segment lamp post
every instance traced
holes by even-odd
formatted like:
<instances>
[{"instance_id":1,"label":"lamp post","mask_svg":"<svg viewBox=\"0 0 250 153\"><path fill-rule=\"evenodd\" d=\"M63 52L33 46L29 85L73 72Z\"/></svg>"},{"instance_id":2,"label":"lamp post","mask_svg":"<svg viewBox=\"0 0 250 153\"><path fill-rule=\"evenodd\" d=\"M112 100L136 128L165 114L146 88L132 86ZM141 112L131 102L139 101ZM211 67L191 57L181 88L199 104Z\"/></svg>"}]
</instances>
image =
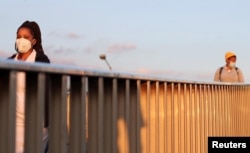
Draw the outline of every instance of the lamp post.
<instances>
[{"instance_id":1,"label":"lamp post","mask_svg":"<svg viewBox=\"0 0 250 153\"><path fill-rule=\"evenodd\" d=\"M108 66L111 72L112 68L108 62L106 58L106 55L104 54L100 54L99 58L102 60L104 60Z\"/></svg>"}]
</instances>

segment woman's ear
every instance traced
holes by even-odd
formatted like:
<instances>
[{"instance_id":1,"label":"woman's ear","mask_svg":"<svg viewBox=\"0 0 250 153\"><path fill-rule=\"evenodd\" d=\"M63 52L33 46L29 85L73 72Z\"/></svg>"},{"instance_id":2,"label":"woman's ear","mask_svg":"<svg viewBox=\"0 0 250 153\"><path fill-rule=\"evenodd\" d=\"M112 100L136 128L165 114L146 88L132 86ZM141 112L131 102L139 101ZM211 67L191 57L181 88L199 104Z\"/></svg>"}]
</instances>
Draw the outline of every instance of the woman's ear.
<instances>
[{"instance_id":1,"label":"woman's ear","mask_svg":"<svg viewBox=\"0 0 250 153\"><path fill-rule=\"evenodd\" d=\"M36 44L37 40L35 39L32 40L32 45L34 46Z\"/></svg>"}]
</instances>

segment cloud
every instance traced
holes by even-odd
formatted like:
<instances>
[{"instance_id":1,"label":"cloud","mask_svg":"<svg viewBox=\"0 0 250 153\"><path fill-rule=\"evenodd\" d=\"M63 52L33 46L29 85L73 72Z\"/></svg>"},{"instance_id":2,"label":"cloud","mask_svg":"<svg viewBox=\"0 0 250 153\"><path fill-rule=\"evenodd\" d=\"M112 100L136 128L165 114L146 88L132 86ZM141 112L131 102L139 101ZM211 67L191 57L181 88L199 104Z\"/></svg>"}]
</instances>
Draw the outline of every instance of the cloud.
<instances>
[{"instance_id":1,"label":"cloud","mask_svg":"<svg viewBox=\"0 0 250 153\"><path fill-rule=\"evenodd\" d=\"M96 40L92 42L91 42L82 49L82 52L85 53L89 54L93 53L97 53L102 52L102 53L106 51L107 46L108 42L106 39L98 39Z\"/></svg>"},{"instance_id":2,"label":"cloud","mask_svg":"<svg viewBox=\"0 0 250 153\"><path fill-rule=\"evenodd\" d=\"M8 53L2 50L0 50L0 57L1 57L5 58L10 56L16 52Z\"/></svg>"},{"instance_id":3,"label":"cloud","mask_svg":"<svg viewBox=\"0 0 250 153\"><path fill-rule=\"evenodd\" d=\"M95 50L93 47L89 46L83 49L83 53L89 54L94 52Z\"/></svg>"},{"instance_id":4,"label":"cloud","mask_svg":"<svg viewBox=\"0 0 250 153\"><path fill-rule=\"evenodd\" d=\"M48 53L48 52L52 52L52 50L56 47L53 45L47 45L43 47L44 51Z\"/></svg>"},{"instance_id":5,"label":"cloud","mask_svg":"<svg viewBox=\"0 0 250 153\"><path fill-rule=\"evenodd\" d=\"M124 52L130 50L136 49L136 45L131 43L122 43L120 44L113 44L109 46L108 45L107 53L115 53Z\"/></svg>"},{"instance_id":6,"label":"cloud","mask_svg":"<svg viewBox=\"0 0 250 153\"><path fill-rule=\"evenodd\" d=\"M68 33L67 36L66 34L67 38L74 39L82 39L84 36L74 33L70 32L72 33Z\"/></svg>"},{"instance_id":7,"label":"cloud","mask_svg":"<svg viewBox=\"0 0 250 153\"><path fill-rule=\"evenodd\" d=\"M58 64L71 65L77 66L78 64L74 61L76 60L71 59L67 59L55 58L50 58L52 64L56 64L54 63Z\"/></svg>"},{"instance_id":8,"label":"cloud","mask_svg":"<svg viewBox=\"0 0 250 153\"><path fill-rule=\"evenodd\" d=\"M61 37L62 36L59 32L53 31L52 31L48 33L48 36L51 37Z\"/></svg>"},{"instance_id":9,"label":"cloud","mask_svg":"<svg viewBox=\"0 0 250 153\"><path fill-rule=\"evenodd\" d=\"M131 51L136 48L136 45L135 45L131 43L124 43L118 44L106 45L109 43L101 40L97 40L99 41L94 42L83 49L83 52L89 54L97 52L103 51L102 53L106 52L107 53L119 53L129 51Z\"/></svg>"},{"instance_id":10,"label":"cloud","mask_svg":"<svg viewBox=\"0 0 250 153\"><path fill-rule=\"evenodd\" d=\"M84 35L78 34L73 32L63 33L55 31L51 31L53 32L49 32L48 35L50 37L55 37L68 39L72 39L76 40L79 39L83 39L84 37Z\"/></svg>"},{"instance_id":11,"label":"cloud","mask_svg":"<svg viewBox=\"0 0 250 153\"><path fill-rule=\"evenodd\" d=\"M44 47L44 49L46 53L59 54L65 54L63 53L70 54L75 53L76 50L72 48L68 48L63 46L59 46L59 47L51 45L47 45L49 46Z\"/></svg>"},{"instance_id":12,"label":"cloud","mask_svg":"<svg viewBox=\"0 0 250 153\"><path fill-rule=\"evenodd\" d=\"M53 53L58 54L69 53L73 53L74 51L75 50L71 48L67 48L65 47L61 46L53 50Z\"/></svg>"}]
</instances>

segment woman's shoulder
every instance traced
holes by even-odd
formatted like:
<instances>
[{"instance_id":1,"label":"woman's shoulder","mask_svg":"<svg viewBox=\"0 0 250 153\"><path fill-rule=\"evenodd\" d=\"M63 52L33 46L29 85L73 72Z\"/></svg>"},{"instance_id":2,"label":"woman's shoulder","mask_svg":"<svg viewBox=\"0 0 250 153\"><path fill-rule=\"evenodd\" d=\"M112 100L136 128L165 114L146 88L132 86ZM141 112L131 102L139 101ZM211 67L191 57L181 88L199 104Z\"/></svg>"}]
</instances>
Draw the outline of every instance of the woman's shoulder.
<instances>
[{"instance_id":1,"label":"woman's shoulder","mask_svg":"<svg viewBox=\"0 0 250 153\"><path fill-rule=\"evenodd\" d=\"M7 58L8 59L14 59L16 57L16 53Z\"/></svg>"},{"instance_id":2,"label":"woman's shoulder","mask_svg":"<svg viewBox=\"0 0 250 153\"><path fill-rule=\"evenodd\" d=\"M35 53L37 53L36 56L35 61L37 62L50 63L50 61L48 57L47 58L47 54L46 56L43 52L39 51L37 52Z\"/></svg>"}]
</instances>

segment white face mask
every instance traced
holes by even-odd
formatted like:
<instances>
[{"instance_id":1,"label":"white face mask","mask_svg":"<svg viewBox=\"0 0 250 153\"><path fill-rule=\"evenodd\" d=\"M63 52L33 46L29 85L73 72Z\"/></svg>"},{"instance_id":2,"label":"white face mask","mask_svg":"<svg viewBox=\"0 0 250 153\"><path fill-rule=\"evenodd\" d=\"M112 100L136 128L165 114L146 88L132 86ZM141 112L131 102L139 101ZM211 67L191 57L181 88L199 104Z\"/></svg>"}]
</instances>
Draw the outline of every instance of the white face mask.
<instances>
[{"instance_id":1,"label":"white face mask","mask_svg":"<svg viewBox=\"0 0 250 153\"><path fill-rule=\"evenodd\" d=\"M20 39L16 39L17 52L18 51L20 53L26 53L31 49L32 45L30 41L24 38L18 38Z\"/></svg>"},{"instance_id":2,"label":"white face mask","mask_svg":"<svg viewBox=\"0 0 250 153\"><path fill-rule=\"evenodd\" d=\"M235 62L230 62L229 65L232 69L233 68L235 67Z\"/></svg>"}]
</instances>

